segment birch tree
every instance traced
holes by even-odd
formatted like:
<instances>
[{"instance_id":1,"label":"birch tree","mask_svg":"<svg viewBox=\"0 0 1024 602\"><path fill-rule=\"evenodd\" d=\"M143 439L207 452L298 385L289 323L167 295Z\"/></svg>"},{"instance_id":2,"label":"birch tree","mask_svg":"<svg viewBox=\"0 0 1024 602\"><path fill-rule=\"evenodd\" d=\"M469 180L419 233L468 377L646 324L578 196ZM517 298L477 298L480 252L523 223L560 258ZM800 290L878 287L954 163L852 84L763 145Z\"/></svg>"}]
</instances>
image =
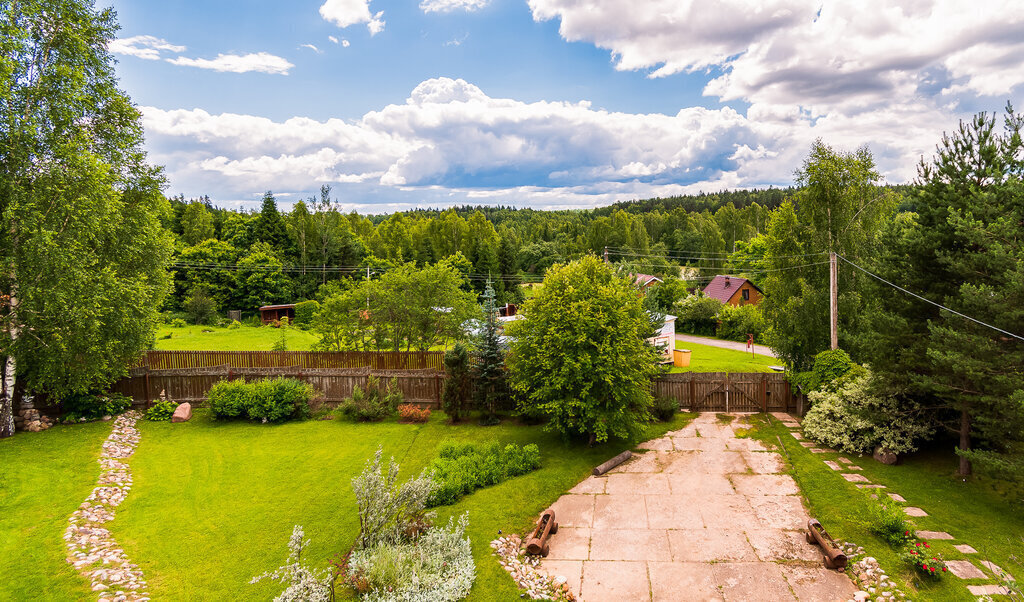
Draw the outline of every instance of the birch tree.
<instances>
[{"instance_id":1,"label":"birch tree","mask_svg":"<svg viewBox=\"0 0 1024 602\"><path fill-rule=\"evenodd\" d=\"M146 163L140 115L117 85L113 61L106 47L118 30L112 9L96 10L88 0L27 0L0 4L0 354L3 358L3 393L0 404L0 436L11 435L13 402L16 388L49 393L54 399L102 386L123 373L152 337L157 307L168 290L169 279L165 267L170 251L169 235L161 228L159 216L168 210L161 171Z\"/></svg>"}]
</instances>

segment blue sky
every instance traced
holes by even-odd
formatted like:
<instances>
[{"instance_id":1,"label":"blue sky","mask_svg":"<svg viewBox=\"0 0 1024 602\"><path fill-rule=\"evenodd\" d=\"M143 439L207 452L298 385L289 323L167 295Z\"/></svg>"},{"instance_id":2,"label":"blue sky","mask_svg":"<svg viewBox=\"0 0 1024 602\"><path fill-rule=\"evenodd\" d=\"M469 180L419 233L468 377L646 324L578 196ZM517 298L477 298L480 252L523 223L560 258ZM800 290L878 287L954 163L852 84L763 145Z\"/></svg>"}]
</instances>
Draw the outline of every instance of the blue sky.
<instances>
[{"instance_id":1,"label":"blue sky","mask_svg":"<svg viewBox=\"0 0 1024 602\"><path fill-rule=\"evenodd\" d=\"M619 200L730 188L788 184L815 137L845 150L868 144L888 182L909 181L920 156L930 154L942 133L975 110L995 110L1024 96L1024 20L1010 2L984 0L970 4L952 1L828 3L793 0L730 0L713 4L672 0L648 0L643 3L589 0L318 0L302 2L211 1L114 2L122 30L112 46L123 86L143 112L151 160L168 168L168 194L208 195L224 206L254 206L265 189L273 189L285 206L330 183L342 205L368 212L468 203L499 203L538 207L591 207Z\"/></svg>"}]
</instances>

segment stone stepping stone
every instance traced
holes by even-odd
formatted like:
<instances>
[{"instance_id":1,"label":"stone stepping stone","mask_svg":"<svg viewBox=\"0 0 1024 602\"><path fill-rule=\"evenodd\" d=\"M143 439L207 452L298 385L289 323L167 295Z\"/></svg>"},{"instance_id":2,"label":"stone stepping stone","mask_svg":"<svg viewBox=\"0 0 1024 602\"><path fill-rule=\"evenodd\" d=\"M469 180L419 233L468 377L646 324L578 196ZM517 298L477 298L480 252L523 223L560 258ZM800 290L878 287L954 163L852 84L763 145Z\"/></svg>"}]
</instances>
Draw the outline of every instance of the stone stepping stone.
<instances>
[{"instance_id":1,"label":"stone stepping stone","mask_svg":"<svg viewBox=\"0 0 1024 602\"><path fill-rule=\"evenodd\" d=\"M802 440L803 438L802 434L800 432L796 431L791 431L790 433L793 438L797 440Z\"/></svg>"},{"instance_id":2,"label":"stone stepping stone","mask_svg":"<svg viewBox=\"0 0 1024 602\"><path fill-rule=\"evenodd\" d=\"M831 450L820 448L814 448L809 450L813 453L829 453Z\"/></svg>"},{"instance_id":3,"label":"stone stepping stone","mask_svg":"<svg viewBox=\"0 0 1024 602\"><path fill-rule=\"evenodd\" d=\"M868 480L865 476L861 474L851 473L845 473L840 475L849 482L868 482Z\"/></svg>"},{"instance_id":4,"label":"stone stepping stone","mask_svg":"<svg viewBox=\"0 0 1024 602\"><path fill-rule=\"evenodd\" d=\"M878 489L885 488L885 485L875 484L859 484L855 486L860 489Z\"/></svg>"},{"instance_id":5,"label":"stone stepping stone","mask_svg":"<svg viewBox=\"0 0 1024 602\"><path fill-rule=\"evenodd\" d=\"M966 587L972 595L979 596L986 596L1002 594L1006 594L1007 592L1002 586L996 585L970 585Z\"/></svg>"},{"instance_id":6,"label":"stone stepping stone","mask_svg":"<svg viewBox=\"0 0 1024 602\"><path fill-rule=\"evenodd\" d=\"M898 502L906 502L906 499L901 496L901 495L894 493L888 493L888 495L893 501Z\"/></svg>"},{"instance_id":7,"label":"stone stepping stone","mask_svg":"<svg viewBox=\"0 0 1024 602\"><path fill-rule=\"evenodd\" d=\"M815 443L810 441L802 441L801 440L800 445L804 447L812 447L816 444Z\"/></svg>"},{"instance_id":8,"label":"stone stepping stone","mask_svg":"<svg viewBox=\"0 0 1024 602\"><path fill-rule=\"evenodd\" d=\"M991 571L994 575L998 576L1005 575L1012 580L1012 577L997 565L987 560L982 560L981 563L984 567Z\"/></svg>"},{"instance_id":9,"label":"stone stepping stone","mask_svg":"<svg viewBox=\"0 0 1024 602\"><path fill-rule=\"evenodd\" d=\"M859 471L863 470L862 467L854 465L846 465L845 468L846 470L855 471Z\"/></svg>"},{"instance_id":10,"label":"stone stepping stone","mask_svg":"<svg viewBox=\"0 0 1024 602\"><path fill-rule=\"evenodd\" d=\"M946 562L947 567L952 574L962 579L986 579L987 577L980 569L968 560L951 560Z\"/></svg>"},{"instance_id":11,"label":"stone stepping stone","mask_svg":"<svg viewBox=\"0 0 1024 602\"><path fill-rule=\"evenodd\" d=\"M905 507L903 510L908 516L913 517L923 517L928 516L927 512L920 508L916 507Z\"/></svg>"},{"instance_id":12,"label":"stone stepping stone","mask_svg":"<svg viewBox=\"0 0 1024 602\"><path fill-rule=\"evenodd\" d=\"M958 551L964 554L976 554L978 551L971 546L966 544L958 544L953 547Z\"/></svg>"},{"instance_id":13,"label":"stone stepping stone","mask_svg":"<svg viewBox=\"0 0 1024 602\"><path fill-rule=\"evenodd\" d=\"M853 461L845 457L840 457L839 456L838 461L843 463L849 465L853 464Z\"/></svg>"},{"instance_id":14,"label":"stone stepping stone","mask_svg":"<svg viewBox=\"0 0 1024 602\"><path fill-rule=\"evenodd\" d=\"M833 461L827 460L823 462L826 465L830 468L835 471L839 471L843 469L840 465Z\"/></svg>"},{"instance_id":15,"label":"stone stepping stone","mask_svg":"<svg viewBox=\"0 0 1024 602\"><path fill-rule=\"evenodd\" d=\"M932 531L916 531L916 535L922 539L929 540L950 540L954 539L953 536L946 532Z\"/></svg>"}]
</instances>

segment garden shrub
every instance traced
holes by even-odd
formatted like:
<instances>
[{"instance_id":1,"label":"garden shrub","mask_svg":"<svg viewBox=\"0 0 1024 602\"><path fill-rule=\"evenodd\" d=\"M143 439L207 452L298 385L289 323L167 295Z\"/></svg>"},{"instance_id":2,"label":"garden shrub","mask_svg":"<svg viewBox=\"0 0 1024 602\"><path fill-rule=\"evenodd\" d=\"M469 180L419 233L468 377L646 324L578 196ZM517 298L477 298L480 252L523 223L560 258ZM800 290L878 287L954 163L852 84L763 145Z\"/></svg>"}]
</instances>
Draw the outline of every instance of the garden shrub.
<instances>
[{"instance_id":1,"label":"garden shrub","mask_svg":"<svg viewBox=\"0 0 1024 602\"><path fill-rule=\"evenodd\" d=\"M905 563L913 568L918 574L934 580L939 580L947 570L947 566L940 554L931 550L930 544L922 541L917 541L913 546L907 545L901 554L901 557Z\"/></svg>"},{"instance_id":2,"label":"garden shrub","mask_svg":"<svg viewBox=\"0 0 1024 602\"><path fill-rule=\"evenodd\" d=\"M230 330L238 329L241 327L241 323L237 320L233 320L227 325L227 329L232 329Z\"/></svg>"},{"instance_id":3,"label":"garden shrub","mask_svg":"<svg viewBox=\"0 0 1024 602\"><path fill-rule=\"evenodd\" d=\"M399 467L392 456L386 468L382 465L382 450L378 448L373 459L368 460L362 472L351 480L357 503L360 531L356 544L357 549L405 543L413 539L428 526L434 514L426 512L427 502L436 484L426 471L398 486L397 481Z\"/></svg>"},{"instance_id":4,"label":"garden shrub","mask_svg":"<svg viewBox=\"0 0 1024 602\"><path fill-rule=\"evenodd\" d=\"M320 303L315 300L309 300L296 303L294 310L294 324L304 327L309 325L320 308Z\"/></svg>"},{"instance_id":5,"label":"garden shrub","mask_svg":"<svg viewBox=\"0 0 1024 602\"><path fill-rule=\"evenodd\" d=\"M422 408L415 404L403 404L397 406L400 422L415 423L424 423L428 421L432 411L428 408Z\"/></svg>"},{"instance_id":6,"label":"garden shrub","mask_svg":"<svg viewBox=\"0 0 1024 602\"><path fill-rule=\"evenodd\" d=\"M467 596L475 579L475 564L472 556L471 543L465 534L468 523L468 513L463 513L457 522L453 516L446 527L431 527L414 543L386 544L354 551L349 558L346 582L362 595L362 600L370 602L454 602Z\"/></svg>"},{"instance_id":7,"label":"garden shrub","mask_svg":"<svg viewBox=\"0 0 1024 602\"><path fill-rule=\"evenodd\" d=\"M677 317L676 326L678 331L699 335L714 336L716 331L718 315L723 305L722 301L700 294L696 294L685 297L674 306L674 312Z\"/></svg>"},{"instance_id":8,"label":"garden shrub","mask_svg":"<svg viewBox=\"0 0 1024 602\"><path fill-rule=\"evenodd\" d=\"M916 451L918 442L929 438L934 430L923 408L914 400L897 395L872 390L872 375L865 367L848 370L837 382L837 388L827 387L808 396L812 405L803 422L804 435L816 442L851 453L871 453L878 446L896 454Z\"/></svg>"},{"instance_id":9,"label":"garden shrub","mask_svg":"<svg viewBox=\"0 0 1024 602\"><path fill-rule=\"evenodd\" d=\"M872 506L870 530L894 548L899 549L914 539L914 532L913 527L902 508L890 499L881 499L880 503Z\"/></svg>"},{"instance_id":10,"label":"garden shrub","mask_svg":"<svg viewBox=\"0 0 1024 602\"><path fill-rule=\"evenodd\" d=\"M329 571L314 569L302 564L301 559L302 550L311 542L304 540L304 531L300 525L295 525L288 544L289 554L285 565L272 572L268 572L252 579L249 583L254 584L265 579L271 579L287 585L285 590L275 598L275 602L329 602L334 599L333 592L333 583L334 577Z\"/></svg>"},{"instance_id":11,"label":"garden shrub","mask_svg":"<svg viewBox=\"0 0 1024 602\"><path fill-rule=\"evenodd\" d=\"M178 406L178 402L167 399L155 403L146 413L145 418L152 421L166 421L170 420L174 412Z\"/></svg>"},{"instance_id":12,"label":"garden shrub","mask_svg":"<svg viewBox=\"0 0 1024 602\"><path fill-rule=\"evenodd\" d=\"M445 353L444 360L446 376L443 389L441 403L443 411L448 415L451 422L457 422L468 412L471 389L471 369L469 352L467 346L459 340L452 348Z\"/></svg>"},{"instance_id":13,"label":"garden shrub","mask_svg":"<svg viewBox=\"0 0 1024 602\"><path fill-rule=\"evenodd\" d=\"M315 394L312 386L295 379L277 378L247 382L243 379L216 382L207 395L214 418L246 418L263 422L278 422L293 418L304 418L309 416L309 403Z\"/></svg>"},{"instance_id":14,"label":"garden shrub","mask_svg":"<svg viewBox=\"0 0 1024 602\"><path fill-rule=\"evenodd\" d=\"M183 328L186 326L186 322L183 319L179 318L175 318L175 319L171 321L171 326L175 328Z\"/></svg>"},{"instance_id":15,"label":"garden shrub","mask_svg":"<svg viewBox=\"0 0 1024 602\"><path fill-rule=\"evenodd\" d=\"M428 506L433 507L450 504L477 489L493 485L513 477L522 475L540 467L540 455L538 445L530 444L521 448L514 444L509 444L502 448L496 441L487 445L480 446L469 443L459 444L447 443L442 445L439 451L439 457L434 459L427 468L435 482L435 488L430 497Z\"/></svg>"},{"instance_id":16,"label":"garden shrub","mask_svg":"<svg viewBox=\"0 0 1024 602\"><path fill-rule=\"evenodd\" d=\"M66 422L75 422L95 420L107 416L114 416L122 413L131 408L132 399L118 393L105 394L89 393L72 395L61 401L62 420Z\"/></svg>"},{"instance_id":17,"label":"garden shrub","mask_svg":"<svg viewBox=\"0 0 1024 602\"><path fill-rule=\"evenodd\" d=\"M661 396L663 397L656 397L652 409L652 414L659 420L663 422L668 422L672 420L679 408L679 403L675 398Z\"/></svg>"},{"instance_id":18,"label":"garden shrub","mask_svg":"<svg viewBox=\"0 0 1024 602\"><path fill-rule=\"evenodd\" d=\"M737 306L726 304L721 306L718 315L718 323L716 334L717 338L743 342L748 341L748 334L753 334L755 342L764 342L764 334L767 329L767 323L759 306L751 304Z\"/></svg>"},{"instance_id":19,"label":"garden shrub","mask_svg":"<svg viewBox=\"0 0 1024 602\"><path fill-rule=\"evenodd\" d=\"M357 385L354 388L352 396L344 400L339 406L340 413L339 415L351 420L369 422L382 420L394 414L398 405L402 402L403 398L397 384L397 379L394 379L383 389L378 378L372 375L368 377L365 391Z\"/></svg>"}]
</instances>

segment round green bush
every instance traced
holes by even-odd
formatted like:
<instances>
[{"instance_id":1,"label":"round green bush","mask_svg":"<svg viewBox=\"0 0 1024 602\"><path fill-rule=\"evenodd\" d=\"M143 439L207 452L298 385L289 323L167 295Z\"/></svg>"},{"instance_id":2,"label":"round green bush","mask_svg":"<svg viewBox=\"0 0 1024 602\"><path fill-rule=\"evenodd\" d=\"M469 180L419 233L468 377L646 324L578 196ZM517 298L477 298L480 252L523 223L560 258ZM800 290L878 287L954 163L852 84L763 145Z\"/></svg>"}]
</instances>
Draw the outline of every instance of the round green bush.
<instances>
[{"instance_id":1,"label":"round green bush","mask_svg":"<svg viewBox=\"0 0 1024 602\"><path fill-rule=\"evenodd\" d=\"M147 420L156 421L166 421L170 420L174 412L179 404L172 400L164 400L158 402L148 410L145 416Z\"/></svg>"}]
</instances>

